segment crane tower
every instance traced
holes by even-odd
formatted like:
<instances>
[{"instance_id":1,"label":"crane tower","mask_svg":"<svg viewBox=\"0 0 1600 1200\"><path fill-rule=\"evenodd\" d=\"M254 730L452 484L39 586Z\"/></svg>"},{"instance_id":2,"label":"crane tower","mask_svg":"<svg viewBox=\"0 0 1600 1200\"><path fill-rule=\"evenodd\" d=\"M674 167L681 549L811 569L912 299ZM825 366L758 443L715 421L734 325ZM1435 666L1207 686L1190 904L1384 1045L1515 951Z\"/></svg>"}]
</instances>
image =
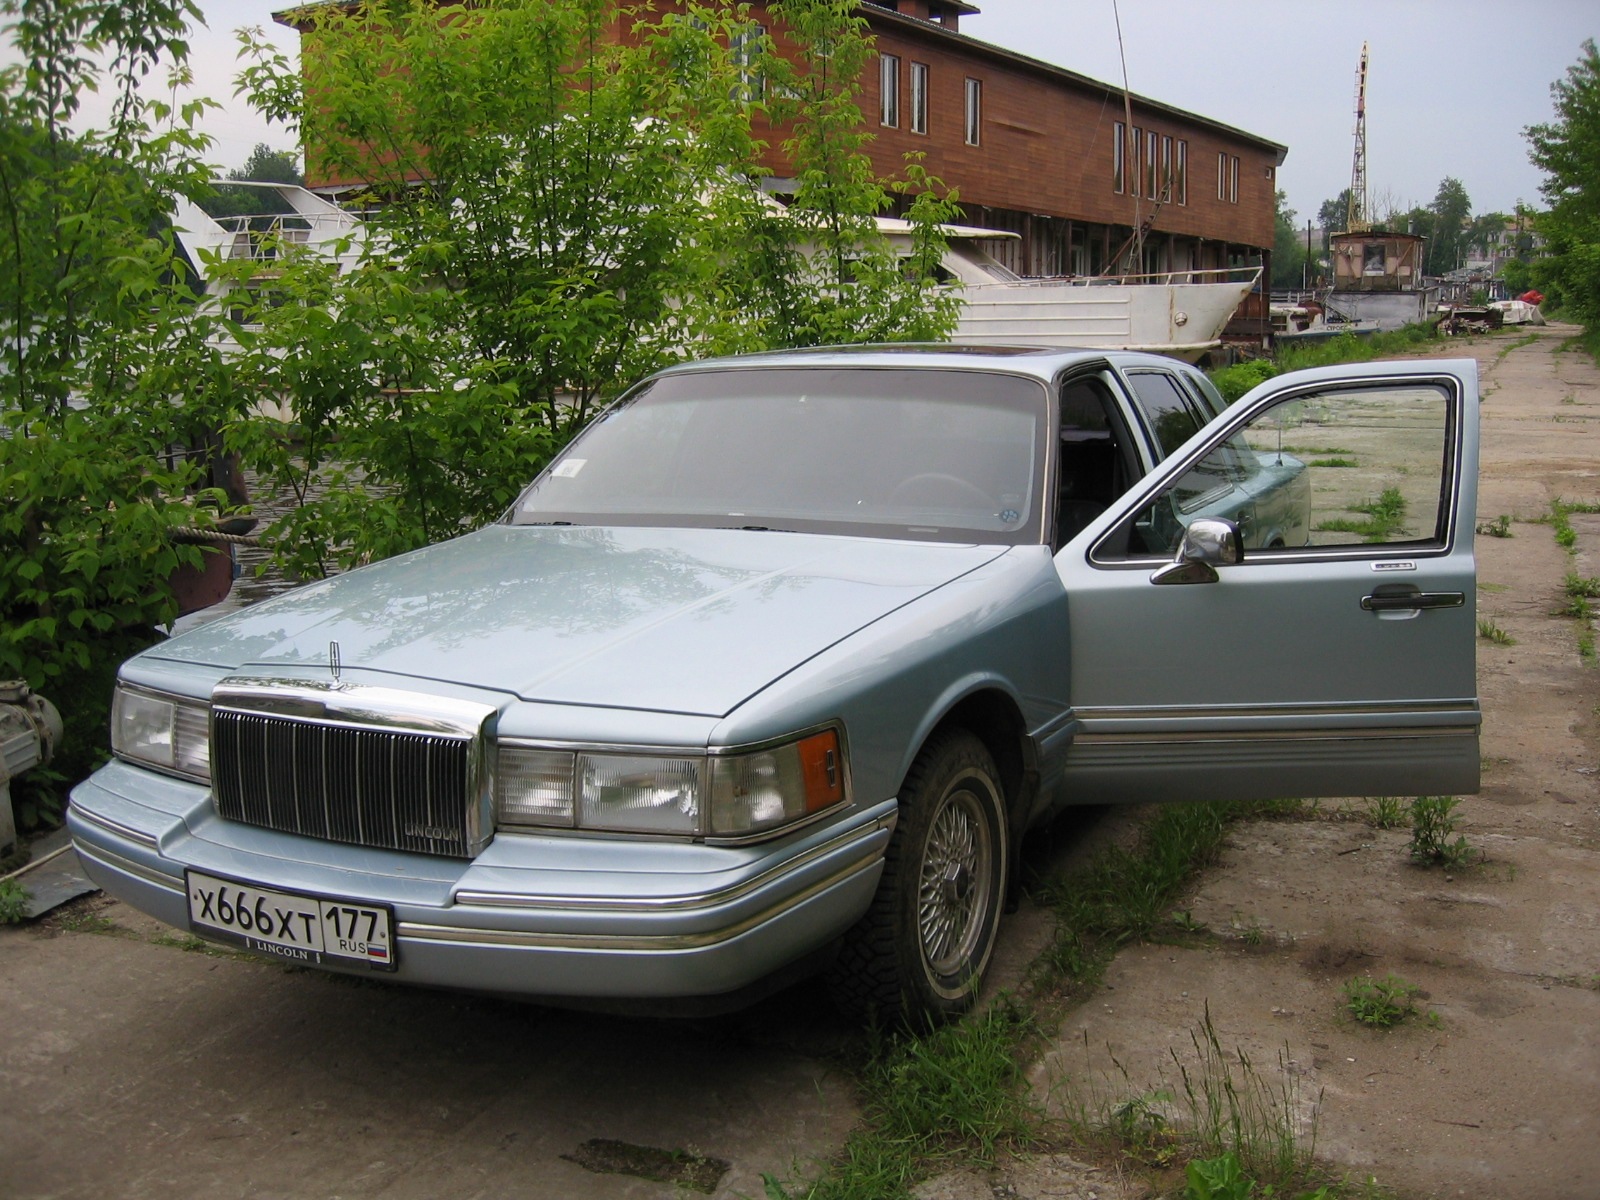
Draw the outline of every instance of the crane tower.
<instances>
[{"instance_id":1,"label":"crane tower","mask_svg":"<svg viewBox=\"0 0 1600 1200\"><path fill-rule=\"evenodd\" d=\"M1356 75L1354 108L1355 112L1354 145L1352 176L1347 206L1346 227L1347 232L1367 232L1370 228L1367 191L1365 99L1368 64L1368 45L1364 42Z\"/></svg>"}]
</instances>

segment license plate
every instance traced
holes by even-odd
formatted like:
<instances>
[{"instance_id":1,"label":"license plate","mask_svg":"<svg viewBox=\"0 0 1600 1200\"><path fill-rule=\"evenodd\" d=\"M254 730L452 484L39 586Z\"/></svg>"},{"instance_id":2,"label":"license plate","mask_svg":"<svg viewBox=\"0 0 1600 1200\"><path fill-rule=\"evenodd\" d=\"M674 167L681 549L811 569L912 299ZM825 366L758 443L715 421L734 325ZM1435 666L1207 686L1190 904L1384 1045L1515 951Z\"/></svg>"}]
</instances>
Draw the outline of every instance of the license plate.
<instances>
[{"instance_id":1,"label":"license plate","mask_svg":"<svg viewBox=\"0 0 1600 1200\"><path fill-rule=\"evenodd\" d=\"M316 966L361 966L377 970L395 970L397 954L393 943L391 913L388 907L270 889L191 871L187 873L188 912L192 929L286 961Z\"/></svg>"}]
</instances>

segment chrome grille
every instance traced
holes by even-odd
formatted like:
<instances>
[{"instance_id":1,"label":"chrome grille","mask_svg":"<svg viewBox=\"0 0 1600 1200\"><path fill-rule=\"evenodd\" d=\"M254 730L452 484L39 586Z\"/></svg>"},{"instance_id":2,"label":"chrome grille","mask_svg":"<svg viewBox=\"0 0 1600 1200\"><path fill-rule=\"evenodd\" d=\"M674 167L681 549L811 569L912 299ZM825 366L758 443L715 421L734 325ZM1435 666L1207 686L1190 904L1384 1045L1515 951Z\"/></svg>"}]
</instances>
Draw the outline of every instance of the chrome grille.
<instances>
[{"instance_id":1,"label":"chrome grille","mask_svg":"<svg viewBox=\"0 0 1600 1200\"><path fill-rule=\"evenodd\" d=\"M227 681L213 694L211 765L216 808L223 817L271 829L364 846L459 857L475 856L486 841L485 803L482 785L483 734L393 709L399 693L333 686L273 688L267 680ZM375 703L392 711L374 712Z\"/></svg>"}]
</instances>

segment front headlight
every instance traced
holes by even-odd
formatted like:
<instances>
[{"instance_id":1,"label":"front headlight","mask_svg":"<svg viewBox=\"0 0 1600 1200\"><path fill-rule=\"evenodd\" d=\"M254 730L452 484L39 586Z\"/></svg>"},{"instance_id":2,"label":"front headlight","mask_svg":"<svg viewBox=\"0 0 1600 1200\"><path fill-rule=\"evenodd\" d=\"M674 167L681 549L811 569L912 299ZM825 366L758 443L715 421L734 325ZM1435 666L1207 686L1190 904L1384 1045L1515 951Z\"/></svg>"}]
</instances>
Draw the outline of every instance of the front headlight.
<instances>
[{"instance_id":1,"label":"front headlight","mask_svg":"<svg viewBox=\"0 0 1600 1200\"><path fill-rule=\"evenodd\" d=\"M501 825L681 836L742 837L773 830L804 818L846 799L845 769L838 731L829 729L797 740L755 750L722 754L670 756L547 749L510 743L498 747L497 817Z\"/></svg>"},{"instance_id":2,"label":"front headlight","mask_svg":"<svg viewBox=\"0 0 1600 1200\"><path fill-rule=\"evenodd\" d=\"M702 832L702 790L703 756L662 758L643 756L586 753L578 755L578 824L581 828L625 832L694 835Z\"/></svg>"},{"instance_id":3,"label":"front headlight","mask_svg":"<svg viewBox=\"0 0 1600 1200\"><path fill-rule=\"evenodd\" d=\"M111 721L112 751L121 758L201 782L210 782L209 753L209 705L205 702L141 689L118 682L114 694Z\"/></svg>"}]
</instances>

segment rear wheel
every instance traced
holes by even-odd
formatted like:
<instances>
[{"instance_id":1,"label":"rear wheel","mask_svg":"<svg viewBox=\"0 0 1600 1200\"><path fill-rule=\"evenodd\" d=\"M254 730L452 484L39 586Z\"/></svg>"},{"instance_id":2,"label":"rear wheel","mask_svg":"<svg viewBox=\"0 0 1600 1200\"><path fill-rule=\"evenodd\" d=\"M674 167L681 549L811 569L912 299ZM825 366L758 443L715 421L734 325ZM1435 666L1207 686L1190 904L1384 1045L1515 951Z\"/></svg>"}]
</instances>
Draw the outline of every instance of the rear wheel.
<instances>
[{"instance_id":1,"label":"rear wheel","mask_svg":"<svg viewBox=\"0 0 1600 1200\"><path fill-rule=\"evenodd\" d=\"M850 1009L921 1023L936 1023L968 1010L976 998L991 955L1003 905L1009 853L1004 797L992 758L982 743L965 730L937 735L918 756L901 790L899 822L887 852L881 884L865 917L848 933L831 977L836 997Z\"/></svg>"}]
</instances>

